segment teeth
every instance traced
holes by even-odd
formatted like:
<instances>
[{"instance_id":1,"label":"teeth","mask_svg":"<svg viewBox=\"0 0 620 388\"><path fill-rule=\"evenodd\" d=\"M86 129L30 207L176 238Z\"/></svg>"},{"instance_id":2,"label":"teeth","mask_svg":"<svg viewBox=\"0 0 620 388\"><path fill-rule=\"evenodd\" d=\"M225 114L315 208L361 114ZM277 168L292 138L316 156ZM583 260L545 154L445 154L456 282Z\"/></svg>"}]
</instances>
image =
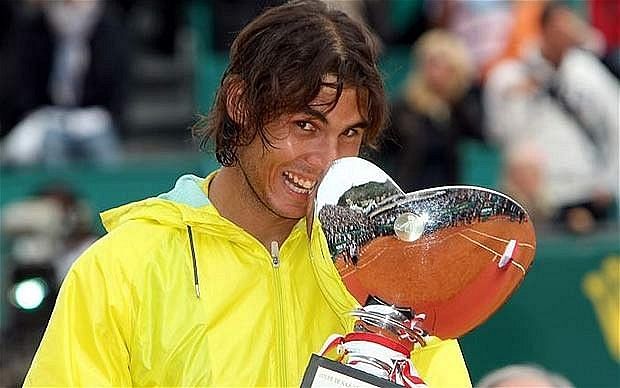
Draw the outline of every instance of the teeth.
<instances>
[{"instance_id":1,"label":"teeth","mask_svg":"<svg viewBox=\"0 0 620 388\"><path fill-rule=\"evenodd\" d=\"M287 179L286 181L289 185L295 192L308 194L314 186L316 182L307 180L292 173L288 171L285 171L284 174Z\"/></svg>"},{"instance_id":2,"label":"teeth","mask_svg":"<svg viewBox=\"0 0 620 388\"><path fill-rule=\"evenodd\" d=\"M285 181L288 187L293 191L300 194L307 194L311 191L310 190L304 189L299 187L295 185L289 181Z\"/></svg>"}]
</instances>

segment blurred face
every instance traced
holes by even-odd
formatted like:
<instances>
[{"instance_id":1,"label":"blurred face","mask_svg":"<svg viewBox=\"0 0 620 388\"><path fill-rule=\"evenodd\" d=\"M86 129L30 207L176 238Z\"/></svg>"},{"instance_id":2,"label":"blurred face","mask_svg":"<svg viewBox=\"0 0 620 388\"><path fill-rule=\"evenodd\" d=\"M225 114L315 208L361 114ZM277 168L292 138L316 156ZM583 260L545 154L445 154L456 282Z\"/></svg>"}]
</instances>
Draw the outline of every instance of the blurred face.
<instances>
[{"instance_id":1,"label":"blurred face","mask_svg":"<svg viewBox=\"0 0 620 388\"><path fill-rule=\"evenodd\" d=\"M358 109L356 89L345 88L336 106L330 111L322 105L334 99L335 89L324 87L317 97L309 105L305 111L283 116L266 126L275 147L265 147L257 136L251 144L239 150L239 166L245 177L244 183L257 201L257 205L280 218L299 219L305 216L310 193L323 173L331 162L338 158L358 155L367 123Z\"/></svg>"},{"instance_id":2,"label":"blurred face","mask_svg":"<svg viewBox=\"0 0 620 388\"><path fill-rule=\"evenodd\" d=\"M552 15L547 26L543 31L543 38L547 46L562 55L565 51L582 43L586 32L585 27L579 18L568 9L559 8Z\"/></svg>"},{"instance_id":3,"label":"blurred face","mask_svg":"<svg viewBox=\"0 0 620 388\"><path fill-rule=\"evenodd\" d=\"M433 92L444 100L448 100L452 97L454 86L454 74L456 73L456 69L444 57L443 59L438 51L433 53L429 53L423 58L422 62L424 78L426 84Z\"/></svg>"},{"instance_id":4,"label":"blurred face","mask_svg":"<svg viewBox=\"0 0 620 388\"><path fill-rule=\"evenodd\" d=\"M525 376L521 377L515 377L508 379L504 380L496 386L504 388L524 388L528 387L551 388L555 387L548 380L542 377L532 376Z\"/></svg>"}]
</instances>

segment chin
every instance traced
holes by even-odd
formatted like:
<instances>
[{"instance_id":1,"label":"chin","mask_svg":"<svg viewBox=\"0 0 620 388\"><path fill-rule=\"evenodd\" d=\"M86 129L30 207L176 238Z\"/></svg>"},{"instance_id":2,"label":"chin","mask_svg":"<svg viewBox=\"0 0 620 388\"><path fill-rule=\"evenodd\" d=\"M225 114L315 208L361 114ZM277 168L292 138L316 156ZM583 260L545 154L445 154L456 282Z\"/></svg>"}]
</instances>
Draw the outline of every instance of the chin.
<instances>
[{"instance_id":1,"label":"chin","mask_svg":"<svg viewBox=\"0 0 620 388\"><path fill-rule=\"evenodd\" d=\"M306 216L307 208L307 204L306 203L297 205L289 204L280 204L280 206L274 204L272 208L277 215L283 218L292 219L300 219Z\"/></svg>"},{"instance_id":2,"label":"chin","mask_svg":"<svg viewBox=\"0 0 620 388\"><path fill-rule=\"evenodd\" d=\"M291 209L283 211L278 211L277 214L284 218L290 219L294 219L298 220L306 216L306 211L305 209L301 210L289 210Z\"/></svg>"},{"instance_id":3,"label":"chin","mask_svg":"<svg viewBox=\"0 0 620 388\"><path fill-rule=\"evenodd\" d=\"M282 218L293 219L300 219L306 216L309 197L308 195L301 195L287 190L280 195L271 197L272 200L268 202L273 212Z\"/></svg>"}]
</instances>

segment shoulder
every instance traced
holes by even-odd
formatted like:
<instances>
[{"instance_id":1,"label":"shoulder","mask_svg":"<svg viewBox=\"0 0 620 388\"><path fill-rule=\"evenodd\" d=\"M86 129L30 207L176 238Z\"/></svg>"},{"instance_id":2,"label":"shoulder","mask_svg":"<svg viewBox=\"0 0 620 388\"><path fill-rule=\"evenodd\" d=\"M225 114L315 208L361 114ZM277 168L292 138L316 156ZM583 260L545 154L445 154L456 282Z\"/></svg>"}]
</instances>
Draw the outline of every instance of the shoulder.
<instances>
[{"instance_id":1,"label":"shoulder","mask_svg":"<svg viewBox=\"0 0 620 388\"><path fill-rule=\"evenodd\" d=\"M592 53L583 49L575 48L568 51L565 56L563 60L563 65L573 66L577 65L598 67L603 66L599 59Z\"/></svg>"},{"instance_id":2,"label":"shoulder","mask_svg":"<svg viewBox=\"0 0 620 388\"><path fill-rule=\"evenodd\" d=\"M152 263L164 260L168 257L167 253L182 242L184 235L182 229L144 220L131 220L120 225L91 245L74 264L72 271L78 273L87 272L95 268L102 270L105 274L121 273L133 278L132 274L139 273Z\"/></svg>"},{"instance_id":3,"label":"shoulder","mask_svg":"<svg viewBox=\"0 0 620 388\"><path fill-rule=\"evenodd\" d=\"M454 339L444 340L440 340L436 337L432 337L427 342L427 346L416 348L412 354L412 360L415 366L426 383L430 386L455 386L464 387L471 386L470 378L458 341Z\"/></svg>"},{"instance_id":4,"label":"shoulder","mask_svg":"<svg viewBox=\"0 0 620 388\"><path fill-rule=\"evenodd\" d=\"M139 219L127 221L115 228L103 237L99 242L102 250L129 252L133 253L146 252L151 252L159 247L165 246L171 240L176 240L180 237L185 236L185 230L177 226L166 225L155 221Z\"/></svg>"},{"instance_id":5,"label":"shoulder","mask_svg":"<svg viewBox=\"0 0 620 388\"><path fill-rule=\"evenodd\" d=\"M572 49L565 57L560 68L560 77L561 86L569 99L575 104L582 104L590 109L595 109L603 107L612 110L617 108L617 104L620 85L615 77L602 63L595 55L587 51L580 49ZM590 101L593 97L597 101Z\"/></svg>"}]
</instances>

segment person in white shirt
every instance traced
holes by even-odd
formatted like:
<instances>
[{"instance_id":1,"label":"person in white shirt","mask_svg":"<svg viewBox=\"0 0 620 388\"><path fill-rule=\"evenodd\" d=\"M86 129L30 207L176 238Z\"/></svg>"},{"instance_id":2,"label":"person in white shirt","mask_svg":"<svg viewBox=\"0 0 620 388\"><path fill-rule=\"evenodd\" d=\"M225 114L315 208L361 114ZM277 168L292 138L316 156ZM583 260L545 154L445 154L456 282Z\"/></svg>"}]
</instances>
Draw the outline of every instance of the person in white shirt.
<instances>
[{"instance_id":1,"label":"person in white shirt","mask_svg":"<svg viewBox=\"0 0 620 388\"><path fill-rule=\"evenodd\" d=\"M620 87L616 79L593 54L580 48L582 43L581 22L571 10L560 3L549 2L542 13L540 41L525 52L521 59L504 61L492 71L485 86L484 101L487 118L487 134L500 146L505 159L505 189L527 205L539 219L550 218L565 222L570 229L577 232L590 230L596 220L608 217L618 190L618 114Z\"/></svg>"}]
</instances>

